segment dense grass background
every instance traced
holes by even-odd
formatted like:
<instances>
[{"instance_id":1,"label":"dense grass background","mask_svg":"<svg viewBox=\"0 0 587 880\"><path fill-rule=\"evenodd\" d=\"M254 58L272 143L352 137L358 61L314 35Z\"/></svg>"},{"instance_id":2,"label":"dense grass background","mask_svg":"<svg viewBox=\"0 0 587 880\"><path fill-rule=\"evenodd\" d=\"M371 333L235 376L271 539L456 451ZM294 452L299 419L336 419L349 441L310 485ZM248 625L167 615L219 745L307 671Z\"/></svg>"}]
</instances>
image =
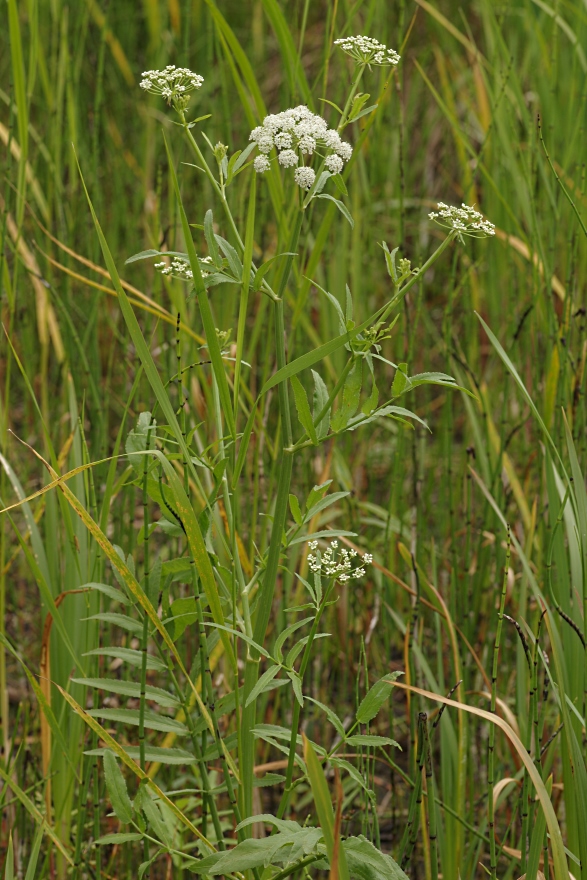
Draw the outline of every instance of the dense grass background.
<instances>
[{"instance_id":1,"label":"dense grass background","mask_svg":"<svg viewBox=\"0 0 587 880\"><path fill-rule=\"evenodd\" d=\"M183 363L200 361L201 317L180 282L167 283L144 262L124 266L125 258L145 248L177 248L182 241L163 139L170 144L190 222L201 223L209 206L221 217L210 187L196 169L169 112L138 89L141 70L173 63L201 72L206 82L191 104L211 142L242 150L261 116L306 101L328 118L331 109L319 99L343 102L353 73L347 58L332 51L332 39L347 33L372 34L402 53L402 62L386 89L387 70L367 72L361 87L380 102L348 183L353 229L337 214L326 228L324 203L314 208L286 300L290 360L338 334L336 315L305 275L343 299L347 282L352 292L356 321L364 320L390 297L382 240L420 266L443 236L426 218L436 201L475 204L497 225L497 239L453 247L409 293L384 355L414 373L437 369L455 376L477 399L437 387L419 389L405 402L430 424L431 433L382 421L296 459L293 491L303 501L314 484L332 478L331 491L349 491L327 524L357 532L356 544L376 557L366 582L352 582L327 617L332 637L319 643L308 691L346 717L372 682L390 670L405 669L409 682L445 696L461 679L457 699L487 710L509 522L513 539L504 605L536 657L536 681L513 622L504 619L497 673L498 712L517 730L551 789L566 846L584 866L569 862L574 877L586 877L585 747L584 488L578 468L587 466L585 397L587 245L577 213L586 219L587 7L584 0L442 1L379 0L296 2L170 0L9 1L0 11L0 301L4 330L0 344L0 496L4 506L41 488L48 476L24 441L64 470L108 457L154 398L138 362L104 266L76 164L76 154L117 266L132 290L137 316L165 383L177 370L175 319L181 311ZM7 641L0 668L4 750L0 837L5 847L11 830L23 877L39 817L52 800L54 834L79 860L81 876L134 876L130 853L99 864L85 842L112 828L99 765L81 757L90 737L54 689L51 701L69 753L43 754L40 705L20 662L39 674L47 599L99 578L100 550L62 499L50 492L1 518L0 628ZM431 734L440 828L440 866L444 878L482 876L488 864L487 721L449 709ZM376 816L352 780L345 782L343 833L365 833L398 858L416 772L417 712L435 713L434 703L397 691L376 725L403 745L388 761L360 760L377 796ZM116 544L142 561L142 502L124 459L113 473L106 462L70 480L72 490ZM518 877L526 869L520 843L528 793L520 757L497 732L494 776L500 877ZM65 597L51 637L51 678L65 687L73 668L65 636L79 656L99 643L97 626L85 620L99 605L84 593ZM253 492L241 535L246 559L269 538L258 517L274 490L276 411L265 409L265 439L247 464ZM253 397L273 368L267 299L251 298L245 348ZM266 185L259 182L253 257L260 263L282 250L286 203L277 218ZM203 367L186 379L192 423L204 422L211 397ZM212 297L216 325L236 335L238 297L220 287ZM425 811L408 871L415 877L433 877ZM479 323L478 312L509 355L554 444L550 447L529 402ZM269 639L279 632L297 584L286 572L278 586ZM249 179L244 173L230 196L233 211L244 227ZM286 723L287 710L275 693L260 713L268 723ZM333 731L309 710L306 727L316 742L327 744ZM565 491L561 465L573 472L575 497L555 530ZM37 877L66 870L43 843ZM332 386L344 362L339 352L324 363L323 375ZM541 623L542 658L533 648L544 596L552 612ZM302 785L294 812L302 822L313 804ZM265 788L255 812L276 810L278 795ZM532 744L528 721L537 684L538 736ZM257 764L276 760L276 750L261 743ZM189 663L198 643L189 632L181 646ZM532 795L530 828L543 837ZM348 135L356 143L364 119Z\"/></svg>"}]
</instances>

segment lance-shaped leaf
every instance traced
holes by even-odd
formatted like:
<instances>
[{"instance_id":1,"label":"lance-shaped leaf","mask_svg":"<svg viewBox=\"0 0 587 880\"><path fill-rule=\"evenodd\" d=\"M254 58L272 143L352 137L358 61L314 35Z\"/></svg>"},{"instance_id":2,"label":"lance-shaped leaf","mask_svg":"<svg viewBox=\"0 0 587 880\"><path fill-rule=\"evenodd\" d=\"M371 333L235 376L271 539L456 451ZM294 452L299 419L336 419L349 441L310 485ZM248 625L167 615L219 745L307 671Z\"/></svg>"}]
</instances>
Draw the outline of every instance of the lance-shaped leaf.
<instances>
[{"instance_id":1,"label":"lance-shaped leaf","mask_svg":"<svg viewBox=\"0 0 587 880\"><path fill-rule=\"evenodd\" d=\"M103 756L105 780L113 810L120 822L124 824L128 824L132 821L133 811L132 805L129 797L125 780L113 752L108 749L106 749Z\"/></svg>"}]
</instances>

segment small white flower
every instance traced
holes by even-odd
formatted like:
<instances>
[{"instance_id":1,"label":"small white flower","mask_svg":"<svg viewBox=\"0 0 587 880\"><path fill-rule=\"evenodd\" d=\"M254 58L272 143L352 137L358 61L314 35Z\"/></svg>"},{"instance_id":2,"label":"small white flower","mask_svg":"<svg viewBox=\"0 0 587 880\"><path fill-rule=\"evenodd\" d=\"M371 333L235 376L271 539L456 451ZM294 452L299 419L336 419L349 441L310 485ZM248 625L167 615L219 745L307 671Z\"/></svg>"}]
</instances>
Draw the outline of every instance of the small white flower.
<instances>
[{"instance_id":1,"label":"small white flower","mask_svg":"<svg viewBox=\"0 0 587 880\"><path fill-rule=\"evenodd\" d=\"M331 173L336 174L340 173L342 169L344 164L343 159L339 156L335 154L330 154L325 160L325 166Z\"/></svg>"},{"instance_id":2,"label":"small white flower","mask_svg":"<svg viewBox=\"0 0 587 880\"><path fill-rule=\"evenodd\" d=\"M278 159L280 165L284 167L292 167L298 165L299 158L297 154L294 150L288 149L290 150L284 150L279 154Z\"/></svg>"},{"instance_id":3,"label":"small white flower","mask_svg":"<svg viewBox=\"0 0 587 880\"><path fill-rule=\"evenodd\" d=\"M335 40L334 44L340 46L341 49L358 63L364 63L377 66L396 66L400 60L400 56L393 49L389 49L377 40L370 37L358 35Z\"/></svg>"},{"instance_id":4,"label":"small white flower","mask_svg":"<svg viewBox=\"0 0 587 880\"><path fill-rule=\"evenodd\" d=\"M151 70L143 72L140 87L152 94L160 95L166 99L169 104L173 103L179 108L183 109L187 106L188 94L193 91L200 88L204 81L203 77L186 68L177 68L172 64L161 70Z\"/></svg>"},{"instance_id":5,"label":"small white flower","mask_svg":"<svg viewBox=\"0 0 587 880\"><path fill-rule=\"evenodd\" d=\"M329 128L325 119L313 113L304 104L276 114L270 114L263 120L263 124L253 129L250 134L250 140L256 144L261 154L268 154L274 146L277 150L279 164L285 168L295 167L299 160L299 155L312 156L317 153L324 159L325 165L332 173L340 173L343 166L352 156L352 146L342 141L337 131ZM308 165L295 170L295 181L303 188L310 189L315 179L315 172ZM261 173L267 169L266 163L255 160L254 168Z\"/></svg>"},{"instance_id":6,"label":"small white flower","mask_svg":"<svg viewBox=\"0 0 587 880\"><path fill-rule=\"evenodd\" d=\"M312 136L308 134L304 134L300 139L298 143L298 148L303 154L312 155L316 148L316 140Z\"/></svg>"},{"instance_id":7,"label":"small white flower","mask_svg":"<svg viewBox=\"0 0 587 880\"><path fill-rule=\"evenodd\" d=\"M280 133L276 134L274 139L275 145L278 149L283 150L287 150L291 148L293 140L291 134L282 130Z\"/></svg>"},{"instance_id":8,"label":"small white flower","mask_svg":"<svg viewBox=\"0 0 587 880\"><path fill-rule=\"evenodd\" d=\"M258 138L257 142L257 146L260 153L268 154L270 152L274 145L273 139L271 135L267 134L264 134Z\"/></svg>"},{"instance_id":9,"label":"small white flower","mask_svg":"<svg viewBox=\"0 0 587 880\"><path fill-rule=\"evenodd\" d=\"M314 184L316 177L315 171L311 168L306 166L301 167L296 169L294 176L295 181L301 188L309 190Z\"/></svg>"},{"instance_id":10,"label":"small white flower","mask_svg":"<svg viewBox=\"0 0 587 880\"><path fill-rule=\"evenodd\" d=\"M258 173L263 173L269 170L270 166L270 162L265 155L260 155L255 158L253 164L254 170Z\"/></svg>"},{"instance_id":11,"label":"small white flower","mask_svg":"<svg viewBox=\"0 0 587 880\"><path fill-rule=\"evenodd\" d=\"M335 151L345 162L349 161L352 155L352 148L349 143L344 141L340 141L340 143L335 147Z\"/></svg>"},{"instance_id":12,"label":"small white flower","mask_svg":"<svg viewBox=\"0 0 587 880\"><path fill-rule=\"evenodd\" d=\"M428 216L440 225L457 231L459 236L466 235L471 237L482 238L495 235L495 226L482 215L475 207L464 204L459 208L439 202L437 212L430 212Z\"/></svg>"}]
</instances>

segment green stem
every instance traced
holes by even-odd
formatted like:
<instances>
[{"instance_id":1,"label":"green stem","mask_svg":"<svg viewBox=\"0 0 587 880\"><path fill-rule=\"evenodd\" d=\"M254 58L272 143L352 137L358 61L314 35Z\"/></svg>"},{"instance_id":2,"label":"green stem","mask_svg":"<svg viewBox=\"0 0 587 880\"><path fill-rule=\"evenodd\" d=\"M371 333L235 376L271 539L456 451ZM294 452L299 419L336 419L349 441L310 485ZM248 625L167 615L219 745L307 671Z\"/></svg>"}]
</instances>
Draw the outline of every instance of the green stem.
<instances>
[{"instance_id":1,"label":"green stem","mask_svg":"<svg viewBox=\"0 0 587 880\"><path fill-rule=\"evenodd\" d=\"M424 731L426 758L426 787L428 814L429 840L430 846L430 866L431 880L438 880L438 838L436 816L436 808L434 782L433 776L431 747L429 737L428 723L426 719L423 726Z\"/></svg>"},{"instance_id":2,"label":"green stem","mask_svg":"<svg viewBox=\"0 0 587 880\"><path fill-rule=\"evenodd\" d=\"M489 729L487 781L488 815L488 827L490 843L490 872L491 880L496 880L497 870L497 854L495 828L494 801L493 793L494 777L495 725L491 724ZM510 530L508 525L507 548L497 626L493 654L493 660L491 686L491 713L496 714L498 662L506 597L511 543Z\"/></svg>"},{"instance_id":3,"label":"green stem","mask_svg":"<svg viewBox=\"0 0 587 880\"><path fill-rule=\"evenodd\" d=\"M363 64L358 67L357 73L351 87L343 112L342 116L337 129L340 133L348 124L348 117L351 107L354 98L359 84L367 65Z\"/></svg>"},{"instance_id":4,"label":"green stem","mask_svg":"<svg viewBox=\"0 0 587 880\"><path fill-rule=\"evenodd\" d=\"M279 408L282 434L282 443L278 471L279 475L270 541L265 572L258 596L256 615L253 631L253 640L263 646L271 612L282 547L282 536L286 520L293 463L293 456L286 453L286 448L292 445L292 435L287 382L281 382L278 387ZM249 647L246 659L240 744L243 805L243 813L246 818L252 814L253 761L254 738L250 732L255 725L256 707L254 700L247 706L247 699L258 679L259 671L259 656L255 650ZM286 366L286 344L283 300L293 261L293 255L297 250L303 216L301 209L297 215L288 250L290 254L286 259L275 305L275 335L277 370Z\"/></svg>"},{"instance_id":5,"label":"green stem","mask_svg":"<svg viewBox=\"0 0 587 880\"><path fill-rule=\"evenodd\" d=\"M338 394L343 386L350 371L355 361L354 355L347 362L341 373L337 382L333 390L323 408L313 420L314 427L320 423L332 406ZM295 453L298 449L309 445L313 445L309 439L306 432L295 444L286 450L289 453Z\"/></svg>"},{"instance_id":6,"label":"green stem","mask_svg":"<svg viewBox=\"0 0 587 880\"><path fill-rule=\"evenodd\" d=\"M288 760L284 790L277 813L277 818L283 818L293 788L292 781L295 762L297 738L300 716L302 707L296 698L292 712L291 731ZM303 680L311 655L312 647L323 612L326 607L328 598L334 584L325 591L323 601L314 619L299 669L299 675L303 690Z\"/></svg>"}]
</instances>

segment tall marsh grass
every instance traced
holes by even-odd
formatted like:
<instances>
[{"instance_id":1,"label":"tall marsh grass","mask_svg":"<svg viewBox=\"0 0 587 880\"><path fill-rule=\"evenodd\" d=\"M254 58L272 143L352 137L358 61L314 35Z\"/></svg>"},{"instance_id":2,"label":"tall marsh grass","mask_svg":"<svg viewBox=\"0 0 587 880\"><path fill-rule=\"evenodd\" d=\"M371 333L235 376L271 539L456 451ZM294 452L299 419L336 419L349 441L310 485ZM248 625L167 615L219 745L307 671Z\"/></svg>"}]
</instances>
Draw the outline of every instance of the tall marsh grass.
<instances>
[{"instance_id":1,"label":"tall marsh grass","mask_svg":"<svg viewBox=\"0 0 587 880\"><path fill-rule=\"evenodd\" d=\"M585 375L587 8L581 0L520 0L516 3L322 2L147 0L141 3L6 1L0 62L0 287L3 330L0 354L0 833L6 878L202 877L385 880L404 878L587 878L587 532Z\"/></svg>"}]
</instances>

